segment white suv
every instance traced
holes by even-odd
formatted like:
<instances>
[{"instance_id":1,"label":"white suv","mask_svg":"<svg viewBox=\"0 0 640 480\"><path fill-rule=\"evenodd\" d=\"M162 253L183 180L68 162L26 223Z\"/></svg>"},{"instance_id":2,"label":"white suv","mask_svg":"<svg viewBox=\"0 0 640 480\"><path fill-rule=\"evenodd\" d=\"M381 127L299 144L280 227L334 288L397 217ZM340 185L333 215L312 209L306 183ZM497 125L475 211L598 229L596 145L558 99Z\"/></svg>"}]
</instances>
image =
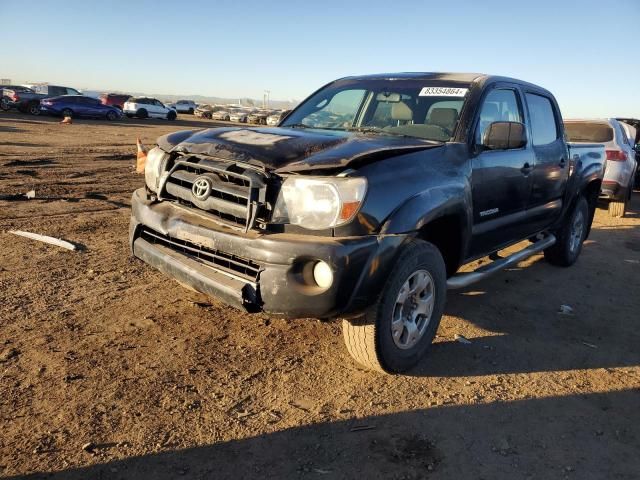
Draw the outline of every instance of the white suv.
<instances>
[{"instance_id":1,"label":"white suv","mask_svg":"<svg viewBox=\"0 0 640 480\"><path fill-rule=\"evenodd\" d=\"M123 108L123 113L130 118L134 117L143 118L163 118L169 120L175 120L177 116L176 110L165 105L157 99L145 97L134 97L125 102Z\"/></svg>"},{"instance_id":2,"label":"white suv","mask_svg":"<svg viewBox=\"0 0 640 480\"><path fill-rule=\"evenodd\" d=\"M195 114L194 113L198 105L193 101L189 100L179 100L178 102L166 104L168 105L166 106L174 108L179 113Z\"/></svg>"}]
</instances>

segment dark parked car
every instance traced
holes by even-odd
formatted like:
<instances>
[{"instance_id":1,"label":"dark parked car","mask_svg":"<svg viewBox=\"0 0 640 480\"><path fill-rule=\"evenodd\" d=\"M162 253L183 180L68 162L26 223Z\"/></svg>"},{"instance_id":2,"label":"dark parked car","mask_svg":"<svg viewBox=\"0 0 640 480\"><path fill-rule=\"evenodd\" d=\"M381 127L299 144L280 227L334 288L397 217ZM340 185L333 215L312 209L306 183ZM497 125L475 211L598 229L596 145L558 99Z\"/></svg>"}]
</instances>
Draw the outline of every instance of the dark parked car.
<instances>
[{"instance_id":1,"label":"dark parked car","mask_svg":"<svg viewBox=\"0 0 640 480\"><path fill-rule=\"evenodd\" d=\"M46 95L37 93L33 90L27 87L21 86L1 86L0 109L7 111L14 107L24 113L29 113L33 115L40 115L40 100L47 97Z\"/></svg>"},{"instance_id":2,"label":"dark parked car","mask_svg":"<svg viewBox=\"0 0 640 480\"><path fill-rule=\"evenodd\" d=\"M95 98L84 96L66 95L45 99L41 101L41 109L43 113L47 113L53 115L67 117L105 118L112 121L121 118L122 113L117 107L105 105Z\"/></svg>"},{"instance_id":3,"label":"dark parked car","mask_svg":"<svg viewBox=\"0 0 640 480\"><path fill-rule=\"evenodd\" d=\"M108 93L103 93L99 98L102 104L117 107L122 111L124 104L131 96L126 94Z\"/></svg>"},{"instance_id":4,"label":"dark parked car","mask_svg":"<svg viewBox=\"0 0 640 480\"><path fill-rule=\"evenodd\" d=\"M570 266L578 259L584 241L588 236L602 181L605 154L603 145L566 144L560 110L551 92L532 84L510 78L473 74L402 73L343 78L324 86L292 111L277 128L221 128L176 132L159 138L147 158L144 187L133 193L130 238L133 254L189 287L251 312L264 311L289 317L342 318L346 347L358 362L373 369L399 373L415 365L427 352L443 314L447 289L462 288L539 252L553 265ZM487 255L492 259L473 272L457 273L460 266ZM497 251L524 241L532 242L507 256L496 256Z\"/></svg>"}]
</instances>

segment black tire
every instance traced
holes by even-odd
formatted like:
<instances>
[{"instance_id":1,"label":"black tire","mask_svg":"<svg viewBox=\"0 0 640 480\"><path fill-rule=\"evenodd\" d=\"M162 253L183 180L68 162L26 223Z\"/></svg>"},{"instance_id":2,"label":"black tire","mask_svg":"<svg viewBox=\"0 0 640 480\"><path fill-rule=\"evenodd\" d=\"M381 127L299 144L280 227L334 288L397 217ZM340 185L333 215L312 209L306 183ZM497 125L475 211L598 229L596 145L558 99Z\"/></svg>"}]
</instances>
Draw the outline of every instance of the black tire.
<instances>
[{"instance_id":1,"label":"black tire","mask_svg":"<svg viewBox=\"0 0 640 480\"><path fill-rule=\"evenodd\" d=\"M344 340L348 351L357 362L369 369L392 373L403 372L414 366L425 356L438 328L444 309L446 297L446 267L441 253L433 244L419 240L412 240L401 252L377 300L363 316L354 319L344 320L342 325ZM421 319L420 322L425 322L422 332L413 345L407 345L403 349L396 343L402 340L405 330L403 326L397 340L392 331L392 320L397 313L402 287L411 286L410 280L426 271L431 281L431 294L434 298L430 309L430 317ZM411 297L406 298L399 311L402 320L407 301L412 302ZM407 335L406 340L411 340L406 329Z\"/></svg>"},{"instance_id":2,"label":"black tire","mask_svg":"<svg viewBox=\"0 0 640 480\"><path fill-rule=\"evenodd\" d=\"M192 115L194 114L194 110L193 108L189 108L188 113L188 114Z\"/></svg>"},{"instance_id":3,"label":"black tire","mask_svg":"<svg viewBox=\"0 0 640 480\"><path fill-rule=\"evenodd\" d=\"M589 229L589 222L591 218L587 201L582 195L577 200L571 213L566 216L564 223L560 229L555 233L556 237L556 243L544 251L545 260L554 265L566 267L573 265L580 254L584 240Z\"/></svg>"},{"instance_id":4,"label":"black tire","mask_svg":"<svg viewBox=\"0 0 640 480\"><path fill-rule=\"evenodd\" d=\"M8 98L3 97L1 98L0 99L0 109L4 111L7 111L11 109L11 106L9 102Z\"/></svg>"},{"instance_id":5,"label":"black tire","mask_svg":"<svg viewBox=\"0 0 640 480\"><path fill-rule=\"evenodd\" d=\"M29 114L34 116L38 116L41 114L40 103L38 102L33 102L28 105L27 110Z\"/></svg>"},{"instance_id":6,"label":"black tire","mask_svg":"<svg viewBox=\"0 0 640 480\"><path fill-rule=\"evenodd\" d=\"M109 121L114 121L118 119L118 115L117 113L113 111L110 111L106 113L106 119Z\"/></svg>"},{"instance_id":7,"label":"black tire","mask_svg":"<svg viewBox=\"0 0 640 480\"><path fill-rule=\"evenodd\" d=\"M63 118L66 117L73 117L73 112L71 109L67 108L66 108L62 110L61 114Z\"/></svg>"},{"instance_id":8,"label":"black tire","mask_svg":"<svg viewBox=\"0 0 640 480\"><path fill-rule=\"evenodd\" d=\"M141 108L136 111L136 116L139 118L144 119L148 118L148 112L145 108Z\"/></svg>"},{"instance_id":9,"label":"black tire","mask_svg":"<svg viewBox=\"0 0 640 480\"><path fill-rule=\"evenodd\" d=\"M176 120L177 116L176 112L172 110L173 111L169 111L167 115L167 119L170 121L172 121Z\"/></svg>"}]
</instances>

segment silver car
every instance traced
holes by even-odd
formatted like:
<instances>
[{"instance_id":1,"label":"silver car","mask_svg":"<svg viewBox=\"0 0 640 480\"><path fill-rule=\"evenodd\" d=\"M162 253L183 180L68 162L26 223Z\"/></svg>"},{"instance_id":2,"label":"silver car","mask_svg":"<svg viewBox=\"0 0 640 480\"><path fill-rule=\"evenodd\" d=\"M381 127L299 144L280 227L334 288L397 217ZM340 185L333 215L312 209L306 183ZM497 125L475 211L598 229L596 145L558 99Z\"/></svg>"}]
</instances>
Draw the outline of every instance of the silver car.
<instances>
[{"instance_id":1,"label":"silver car","mask_svg":"<svg viewBox=\"0 0 640 480\"><path fill-rule=\"evenodd\" d=\"M565 130L570 142L577 143L596 143L605 145L606 157L606 164L604 177L601 188L600 199L608 202L608 210L610 215L616 217L623 217L626 211L627 203L631 196L637 165L633 141L628 138L627 132L620 122L614 119L575 120L565 120Z\"/></svg>"}]
</instances>

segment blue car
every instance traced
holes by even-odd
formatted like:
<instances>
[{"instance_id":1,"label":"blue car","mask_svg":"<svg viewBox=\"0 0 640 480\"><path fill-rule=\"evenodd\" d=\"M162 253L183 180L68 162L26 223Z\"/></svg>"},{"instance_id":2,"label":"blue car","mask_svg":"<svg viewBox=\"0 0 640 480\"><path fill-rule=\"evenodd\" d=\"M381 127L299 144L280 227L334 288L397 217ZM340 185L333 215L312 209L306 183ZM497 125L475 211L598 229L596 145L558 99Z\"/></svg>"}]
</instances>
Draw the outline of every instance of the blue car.
<instances>
[{"instance_id":1,"label":"blue car","mask_svg":"<svg viewBox=\"0 0 640 480\"><path fill-rule=\"evenodd\" d=\"M122 114L118 108L111 106L102 104L99 100L91 97L79 95L65 95L41 100L40 104L40 108L43 113L47 113L51 115L76 118L80 117L95 118L105 118L111 121L121 118Z\"/></svg>"}]
</instances>

